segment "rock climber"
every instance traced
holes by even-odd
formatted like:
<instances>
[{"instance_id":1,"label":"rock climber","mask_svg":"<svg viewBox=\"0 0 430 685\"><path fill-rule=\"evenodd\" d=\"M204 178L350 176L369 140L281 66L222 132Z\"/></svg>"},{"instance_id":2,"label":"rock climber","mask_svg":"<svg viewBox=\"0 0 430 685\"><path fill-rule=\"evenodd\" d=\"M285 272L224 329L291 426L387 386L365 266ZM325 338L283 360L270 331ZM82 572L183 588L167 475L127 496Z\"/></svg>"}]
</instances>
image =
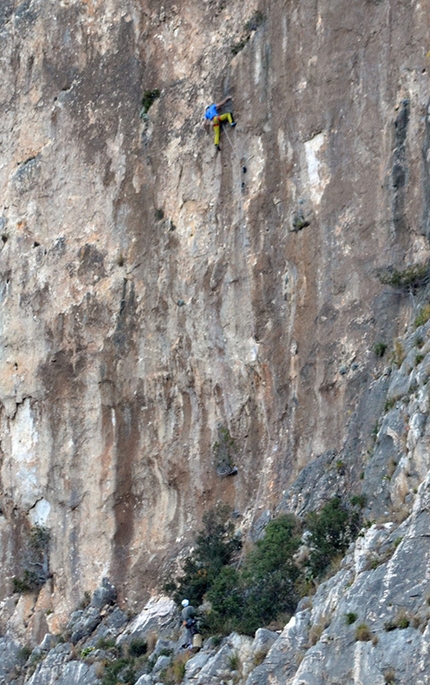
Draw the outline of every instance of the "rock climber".
<instances>
[{"instance_id":1,"label":"rock climber","mask_svg":"<svg viewBox=\"0 0 430 685\"><path fill-rule=\"evenodd\" d=\"M188 599L183 599L181 604L183 608L181 612L182 624L186 629L186 635L187 643L182 647L192 649L193 637L196 631L196 622L197 624L196 613L194 607L190 604Z\"/></svg>"},{"instance_id":2,"label":"rock climber","mask_svg":"<svg viewBox=\"0 0 430 685\"><path fill-rule=\"evenodd\" d=\"M220 102L206 107L205 114L205 126L212 124L214 131L214 143L217 151L220 151L219 141L220 143L220 133L221 123L227 120L231 127L235 127L236 123L231 112L227 112L223 114L218 113L228 101L232 99L230 95L229 95Z\"/></svg>"}]
</instances>

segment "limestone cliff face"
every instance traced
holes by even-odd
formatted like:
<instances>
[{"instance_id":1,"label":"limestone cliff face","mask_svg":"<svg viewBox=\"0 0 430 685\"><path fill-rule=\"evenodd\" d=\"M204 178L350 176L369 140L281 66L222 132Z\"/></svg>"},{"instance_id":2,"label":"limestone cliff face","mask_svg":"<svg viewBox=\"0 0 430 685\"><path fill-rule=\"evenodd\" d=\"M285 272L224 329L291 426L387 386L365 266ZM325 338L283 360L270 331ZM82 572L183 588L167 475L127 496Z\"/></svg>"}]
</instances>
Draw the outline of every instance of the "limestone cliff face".
<instances>
[{"instance_id":1,"label":"limestone cliff face","mask_svg":"<svg viewBox=\"0 0 430 685\"><path fill-rule=\"evenodd\" d=\"M1 493L0 548L3 597L11 593L11 577L19 573L21 550L30 525L39 524L51 530L49 602L59 618L108 574L128 604L159 581L160 567L190 540L202 513L220 499L238 509L245 526L276 504L301 468L325 452L338 453L360 419L354 454L358 464L384 400L362 416L354 414L380 363L371 350L376 341L391 342L409 316L405 302L376 279L377 268L422 261L429 256L430 141L428 67L429 3L393 0L340 2L221 0L167 1L135 0L3 0L0 11L2 117L0 121L1 255ZM238 127L222 133L220 154L202 126L204 106L231 93ZM213 448L221 425L235 441L236 477L222 479L215 469ZM161 94L141 117L142 94L158 88Z\"/></svg>"}]
</instances>

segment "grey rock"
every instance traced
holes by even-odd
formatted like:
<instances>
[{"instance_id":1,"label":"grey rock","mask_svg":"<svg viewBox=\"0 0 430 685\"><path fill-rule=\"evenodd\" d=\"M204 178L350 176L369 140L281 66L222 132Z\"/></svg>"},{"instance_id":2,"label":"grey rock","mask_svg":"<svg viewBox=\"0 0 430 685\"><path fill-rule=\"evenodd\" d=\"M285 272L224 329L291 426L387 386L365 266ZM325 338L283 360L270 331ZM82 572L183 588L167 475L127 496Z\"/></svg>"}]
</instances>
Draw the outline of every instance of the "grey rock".
<instances>
[{"instance_id":1,"label":"grey rock","mask_svg":"<svg viewBox=\"0 0 430 685\"><path fill-rule=\"evenodd\" d=\"M154 666L152 671L154 675L161 672L161 671L165 669L171 664L172 660L172 658L168 656L164 655L160 655L157 660Z\"/></svg>"},{"instance_id":2,"label":"grey rock","mask_svg":"<svg viewBox=\"0 0 430 685\"><path fill-rule=\"evenodd\" d=\"M81 661L71 661L54 667L45 661L38 665L32 677L28 680L28 685L97 685L99 681L95 673L94 665L89 666Z\"/></svg>"},{"instance_id":3,"label":"grey rock","mask_svg":"<svg viewBox=\"0 0 430 685\"><path fill-rule=\"evenodd\" d=\"M100 610L90 606L85 611L81 617L74 624L71 638L71 642L75 644L82 639L88 637L95 629L99 624L101 620Z\"/></svg>"},{"instance_id":4,"label":"grey rock","mask_svg":"<svg viewBox=\"0 0 430 685\"><path fill-rule=\"evenodd\" d=\"M187 661L186 666L185 679L191 679L195 678L197 674L208 662L214 655L214 651L201 651L190 659Z\"/></svg>"},{"instance_id":5,"label":"grey rock","mask_svg":"<svg viewBox=\"0 0 430 685\"><path fill-rule=\"evenodd\" d=\"M135 685L151 685L154 681L154 679L148 674L144 674L136 681Z\"/></svg>"},{"instance_id":6,"label":"grey rock","mask_svg":"<svg viewBox=\"0 0 430 685\"><path fill-rule=\"evenodd\" d=\"M112 604L115 602L117 595L115 587L109 582L108 578L103 578L101 587L96 589L91 600L91 607L99 609L103 607L108 604Z\"/></svg>"},{"instance_id":7,"label":"grey rock","mask_svg":"<svg viewBox=\"0 0 430 685\"><path fill-rule=\"evenodd\" d=\"M17 657L20 647L18 643L9 636L0 637L0 682L5 682L7 674L10 672L17 662Z\"/></svg>"},{"instance_id":8,"label":"grey rock","mask_svg":"<svg viewBox=\"0 0 430 685\"><path fill-rule=\"evenodd\" d=\"M153 654L158 655L159 655L161 651L166 650L171 650L173 651L176 645L176 643L170 640L164 639L159 639L156 643L153 653Z\"/></svg>"},{"instance_id":9,"label":"grey rock","mask_svg":"<svg viewBox=\"0 0 430 685\"><path fill-rule=\"evenodd\" d=\"M287 679L293 676L297 668L296 655L307 646L311 612L308 608L304 611L296 613L273 644L262 664L254 669L246 680L246 685L264 685L270 682L288 682Z\"/></svg>"},{"instance_id":10,"label":"grey rock","mask_svg":"<svg viewBox=\"0 0 430 685\"><path fill-rule=\"evenodd\" d=\"M208 660L201 670L197 678L198 685L206 685L218 682L220 678L226 677L231 673L230 664L230 659L234 652L228 644L224 644L214 656Z\"/></svg>"},{"instance_id":11,"label":"grey rock","mask_svg":"<svg viewBox=\"0 0 430 685\"><path fill-rule=\"evenodd\" d=\"M262 628L261 628L256 631L254 640L252 644L252 650L254 654L264 653L263 652L267 653L274 643L279 637L279 633L272 631Z\"/></svg>"},{"instance_id":12,"label":"grey rock","mask_svg":"<svg viewBox=\"0 0 430 685\"><path fill-rule=\"evenodd\" d=\"M253 526L251 531L250 536L253 542L255 542L263 537L265 528L272 518L269 510L267 510L262 513Z\"/></svg>"}]
</instances>

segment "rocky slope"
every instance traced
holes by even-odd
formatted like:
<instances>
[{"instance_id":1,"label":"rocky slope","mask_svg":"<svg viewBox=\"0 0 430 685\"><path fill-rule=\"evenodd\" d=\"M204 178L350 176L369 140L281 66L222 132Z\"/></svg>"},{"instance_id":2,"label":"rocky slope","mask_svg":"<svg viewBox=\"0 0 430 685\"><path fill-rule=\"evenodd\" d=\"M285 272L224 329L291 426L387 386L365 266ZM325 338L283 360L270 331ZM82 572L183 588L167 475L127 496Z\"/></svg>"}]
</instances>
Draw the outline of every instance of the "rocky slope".
<instances>
[{"instance_id":1,"label":"rocky slope","mask_svg":"<svg viewBox=\"0 0 430 685\"><path fill-rule=\"evenodd\" d=\"M389 521L411 516L411 532L419 513L411 509L428 470L426 349L413 351L415 333L408 338L406 360L393 378L373 351L375 343L391 344L413 317L411 300L378 280L378 269L423 262L429 257L429 2L388 0L359 2L212 0L158 3L151 0L4 0L0 9L3 76L0 88L3 115L0 122L1 253L0 510L1 624L16 637L35 643L60 630L82 598L108 576L117 589L121 608L139 609L172 559L192 540L202 514L220 499L234 507L244 532L277 508L303 512L342 488L368 494L368 518ZM21 578L35 525L50 531L49 546L41 550L46 582L38 596L13 597L12 577ZM231 92L238 126L223 133L219 155L202 127L203 106ZM222 477L219 445L224 438L231 446L227 461L238 468L235 477ZM160 96L142 109L142 99L156 89ZM394 404L381 423L389 384L388 402Z\"/></svg>"}]
</instances>

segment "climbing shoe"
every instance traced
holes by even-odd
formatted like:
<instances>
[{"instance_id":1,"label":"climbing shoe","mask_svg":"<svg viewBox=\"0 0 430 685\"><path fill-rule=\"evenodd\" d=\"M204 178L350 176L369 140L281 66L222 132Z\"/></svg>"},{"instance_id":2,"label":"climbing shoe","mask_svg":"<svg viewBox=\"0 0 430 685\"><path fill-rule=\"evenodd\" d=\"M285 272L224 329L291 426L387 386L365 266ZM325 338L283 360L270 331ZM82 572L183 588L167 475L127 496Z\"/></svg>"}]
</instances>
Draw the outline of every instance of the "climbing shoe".
<instances>
[{"instance_id":1,"label":"climbing shoe","mask_svg":"<svg viewBox=\"0 0 430 685\"><path fill-rule=\"evenodd\" d=\"M221 149L219 145L214 146L216 147L216 151L218 152L222 150Z\"/></svg>"},{"instance_id":2,"label":"climbing shoe","mask_svg":"<svg viewBox=\"0 0 430 685\"><path fill-rule=\"evenodd\" d=\"M232 122L231 125L231 127L235 127L237 122Z\"/></svg>"}]
</instances>

